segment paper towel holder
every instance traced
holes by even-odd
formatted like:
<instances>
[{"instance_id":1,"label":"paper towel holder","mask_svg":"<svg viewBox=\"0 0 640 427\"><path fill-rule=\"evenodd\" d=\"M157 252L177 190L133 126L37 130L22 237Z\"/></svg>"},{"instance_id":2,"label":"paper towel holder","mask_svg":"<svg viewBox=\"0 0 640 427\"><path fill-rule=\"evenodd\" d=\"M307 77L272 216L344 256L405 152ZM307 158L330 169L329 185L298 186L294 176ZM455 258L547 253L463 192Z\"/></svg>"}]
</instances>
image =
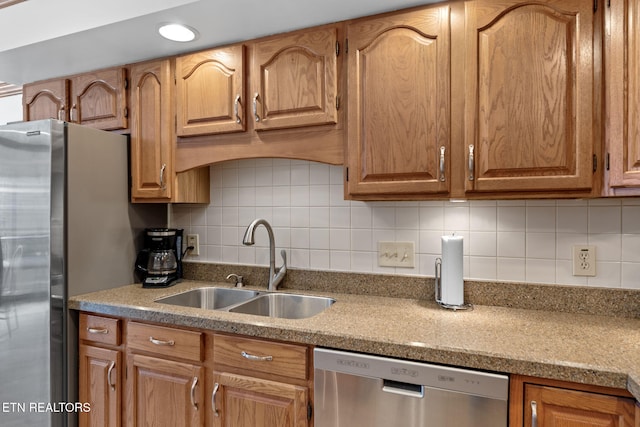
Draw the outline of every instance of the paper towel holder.
<instances>
[{"instance_id":1,"label":"paper towel holder","mask_svg":"<svg viewBox=\"0 0 640 427\"><path fill-rule=\"evenodd\" d=\"M441 273L442 259L438 257L435 261L435 300L440 307L456 311L459 310L473 310L473 304L463 304L465 303L459 305L443 303L441 299L441 295L442 291L441 286Z\"/></svg>"}]
</instances>

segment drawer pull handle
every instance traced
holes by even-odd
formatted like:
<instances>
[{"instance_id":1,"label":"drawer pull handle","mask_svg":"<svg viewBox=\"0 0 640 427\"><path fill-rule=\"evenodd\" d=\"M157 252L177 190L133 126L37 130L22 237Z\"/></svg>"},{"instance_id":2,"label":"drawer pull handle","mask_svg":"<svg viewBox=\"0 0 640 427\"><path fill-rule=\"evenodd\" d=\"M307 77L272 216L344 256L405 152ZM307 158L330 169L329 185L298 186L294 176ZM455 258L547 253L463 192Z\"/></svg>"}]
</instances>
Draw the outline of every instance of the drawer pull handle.
<instances>
[{"instance_id":1,"label":"drawer pull handle","mask_svg":"<svg viewBox=\"0 0 640 427\"><path fill-rule=\"evenodd\" d=\"M101 327L96 328L88 327L87 330L90 334L108 334L109 332L109 330L107 328Z\"/></svg>"},{"instance_id":2,"label":"drawer pull handle","mask_svg":"<svg viewBox=\"0 0 640 427\"><path fill-rule=\"evenodd\" d=\"M195 401L195 390L198 383L198 378L194 376L190 391L190 397L191 403L195 410L197 411L198 409L198 405Z\"/></svg>"},{"instance_id":3,"label":"drawer pull handle","mask_svg":"<svg viewBox=\"0 0 640 427\"><path fill-rule=\"evenodd\" d=\"M530 406L531 404L532 418L532 427L538 427L537 416L537 405L536 401L531 401Z\"/></svg>"},{"instance_id":4,"label":"drawer pull handle","mask_svg":"<svg viewBox=\"0 0 640 427\"><path fill-rule=\"evenodd\" d=\"M107 375L108 383L112 391L115 391L116 389L115 383L112 380L112 373L115 367L115 363L116 362L112 361L111 362L108 369Z\"/></svg>"},{"instance_id":5,"label":"drawer pull handle","mask_svg":"<svg viewBox=\"0 0 640 427\"><path fill-rule=\"evenodd\" d=\"M160 170L159 181L161 191L166 189L165 178L164 180L165 171L167 166L164 162L161 166Z\"/></svg>"},{"instance_id":6,"label":"drawer pull handle","mask_svg":"<svg viewBox=\"0 0 640 427\"><path fill-rule=\"evenodd\" d=\"M239 94L235 96L234 102L234 106L235 122L238 124L242 123L241 122L241 118L239 114L239 105L241 101L241 97Z\"/></svg>"},{"instance_id":7,"label":"drawer pull handle","mask_svg":"<svg viewBox=\"0 0 640 427\"><path fill-rule=\"evenodd\" d=\"M257 105L259 96L259 94L257 91L254 95L252 102L253 108L253 112L255 119L256 122L260 122L261 119L258 113L258 109Z\"/></svg>"},{"instance_id":8,"label":"drawer pull handle","mask_svg":"<svg viewBox=\"0 0 640 427\"><path fill-rule=\"evenodd\" d=\"M475 170L474 149L474 145L469 145L468 150L468 180L472 182L475 178Z\"/></svg>"},{"instance_id":9,"label":"drawer pull handle","mask_svg":"<svg viewBox=\"0 0 640 427\"><path fill-rule=\"evenodd\" d=\"M219 417L219 413L216 407L215 401L216 395L218 391L219 387L219 384L216 382L214 385L214 386L211 398L212 409L215 417Z\"/></svg>"},{"instance_id":10,"label":"drawer pull handle","mask_svg":"<svg viewBox=\"0 0 640 427\"><path fill-rule=\"evenodd\" d=\"M440 160L439 164L440 174L439 180L442 182L446 182L445 171L445 147L441 145L440 150Z\"/></svg>"},{"instance_id":11,"label":"drawer pull handle","mask_svg":"<svg viewBox=\"0 0 640 427\"><path fill-rule=\"evenodd\" d=\"M242 357L243 357L249 360L256 361L272 361L274 357L270 356L258 356L250 354L244 351L241 352Z\"/></svg>"},{"instance_id":12,"label":"drawer pull handle","mask_svg":"<svg viewBox=\"0 0 640 427\"><path fill-rule=\"evenodd\" d=\"M173 346L175 345L175 341L173 340L160 340L156 339L151 336L150 335L149 340L150 342L156 345L163 346Z\"/></svg>"}]
</instances>

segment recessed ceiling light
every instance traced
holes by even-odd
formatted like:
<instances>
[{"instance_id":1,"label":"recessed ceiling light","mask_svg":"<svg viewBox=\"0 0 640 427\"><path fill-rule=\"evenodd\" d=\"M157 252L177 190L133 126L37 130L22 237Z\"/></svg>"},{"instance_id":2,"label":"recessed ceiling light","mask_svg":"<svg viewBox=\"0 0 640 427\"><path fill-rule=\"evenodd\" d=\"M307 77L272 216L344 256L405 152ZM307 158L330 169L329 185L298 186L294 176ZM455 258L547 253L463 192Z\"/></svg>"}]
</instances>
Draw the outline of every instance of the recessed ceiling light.
<instances>
[{"instance_id":1,"label":"recessed ceiling light","mask_svg":"<svg viewBox=\"0 0 640 427\"><path fill-rule=\"evenodd\" d=\"M195 40L197 38L198 34L196 30L185 25L179 24L162 24L158 29L160 35L167 39L174 41L181 42L187 42Z\"/></svg>"}]
</instances>

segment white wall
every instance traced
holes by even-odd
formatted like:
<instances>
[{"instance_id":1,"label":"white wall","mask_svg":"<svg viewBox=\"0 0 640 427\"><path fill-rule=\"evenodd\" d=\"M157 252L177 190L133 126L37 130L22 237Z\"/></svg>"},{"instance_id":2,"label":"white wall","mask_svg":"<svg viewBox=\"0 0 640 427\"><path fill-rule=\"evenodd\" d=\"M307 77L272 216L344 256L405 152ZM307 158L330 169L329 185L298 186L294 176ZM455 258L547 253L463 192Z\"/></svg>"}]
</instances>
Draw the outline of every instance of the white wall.
<instances>
[{"instance_id":1,"label":"white wall","mask_svg":"<svg viewBox=\"0 0 640 427\"><path fill-rule=\"evenodd\" d=\"M279 248L288 250L290 266L307 269L389 273L433 276L435 259L440 253L440 236L454 231L464 237L464 277L470 279L601 286L606 287L640 288L640 198L583 200L483 201L456 203L438 201L420 202L359 202L343 200L342 167L309 162L277 159L230 161L212 167L212 204L207 207L174 205L173 210L173 225L200 235L201 255L190 259L215 262L268 265L267 232L257 231L255 247L241 245L245 228L255 217L265 217L275 229L277 250L277 266L281 263ZM377 267L377 241L415 241L417 266L413 269ZM595 244L597 252L597 277L572 277L571 247L575 244Z\"/></svg>"},{"instance_id":2,"label":"white wall","mask_svg":"<svg viewBox=\"0 0 640 427\"><path fill-rule=\"evenodd\" d=\"M4 97L0 97L0 125L4 125L8 122L21 121L23 116L22 109L22 94Z\"/></svg>"}]
</instances>

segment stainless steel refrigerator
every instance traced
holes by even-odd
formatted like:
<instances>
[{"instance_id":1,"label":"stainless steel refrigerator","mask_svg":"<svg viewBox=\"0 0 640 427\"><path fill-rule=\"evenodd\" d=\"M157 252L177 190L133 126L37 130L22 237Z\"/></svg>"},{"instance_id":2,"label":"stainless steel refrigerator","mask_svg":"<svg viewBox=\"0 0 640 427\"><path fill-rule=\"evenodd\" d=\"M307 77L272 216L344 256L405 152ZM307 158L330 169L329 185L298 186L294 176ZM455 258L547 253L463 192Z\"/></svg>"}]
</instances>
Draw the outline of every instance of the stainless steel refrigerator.
<instances>
[{"instance_id":1,"label":"stainless steel refrigerator","mask_svg":"<svg viewBox=\"0 0 640 427\"><path fill-rule=\"evenodd\" d=\"M42 427L76 425L79 408L77 393L77 313L66 310L69 296L134 283L133 267L137 251L142 244L142 232L145 226L163 226L164 207L156 205L130 205L129 198L128 149L126 136L101 131L55 120L45 120L0 126L0 426L33 426Z\"/></svg>"}]
</instances>

